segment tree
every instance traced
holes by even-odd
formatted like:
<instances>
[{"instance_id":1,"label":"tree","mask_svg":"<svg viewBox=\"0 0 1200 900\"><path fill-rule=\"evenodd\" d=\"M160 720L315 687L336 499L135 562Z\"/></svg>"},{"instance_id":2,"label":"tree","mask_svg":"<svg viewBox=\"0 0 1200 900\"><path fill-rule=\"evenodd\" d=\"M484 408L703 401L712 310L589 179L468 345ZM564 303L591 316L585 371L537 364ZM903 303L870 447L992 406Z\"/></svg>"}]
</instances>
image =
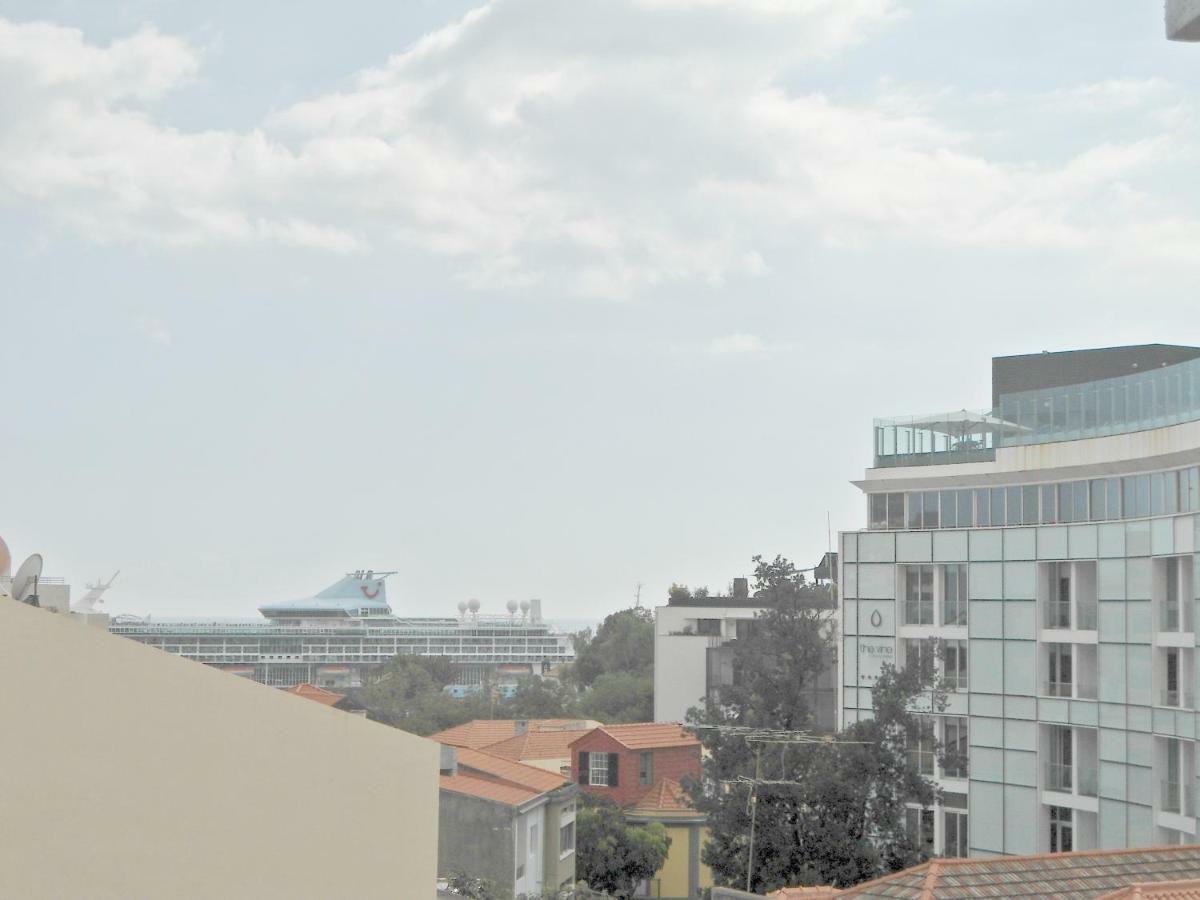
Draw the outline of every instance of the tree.
<instances>
[{"instance_id":1,"label":"tree","mask_svg":"<svg viewBox=\"0 0 1200 900\"><path fill-rule=\"evenodd\" d=\"M729 730L700 729L707 751L703 780L685 784L697 808L709 814L710 837L702 856L720 882L744 888L749 863L751 890L762 892L792 885L832 884L842 888L921 861L922 852L905 831L905 810L908 804L931 805L936 788L910 764L906 740L925 726L915 710L940 711L946 703L930 657L901 671L886 665L873 690L873 717L850 726L832 742L763 745ZM811 719L804 690L832 658L835 636L828 620L827 599L780 556L769 563L756 556L755 593L766 605L748 636L737 642L734 658L735 685L721 690L720 704L693 714L693 720L712 726L734 726L791 731L808 729ZM751 861L748 835L754 808L754 853ZM750 803L751 784L746 779L755 780L755 804Z\"/></svg>"},{"instance_id":2,"label":"tree","mask_svg":"<svg viewBox=\"0 0 1200 900\"><path fill-rule=\"evenodd\" d=\"M648 675L623 672L612 672L599 675L590 688L582 697L579 704L580 711L587 717L609 724L653 721L653 683Z\"/></svg>"},{"instance_id":3,"label":"tree","mask_svg":"<svg viewBox=\"0 0 1200 900\"><path fill-rule=\"evenodd\" d=\"M609 614L598 628L594 637L576 646L576 659L571 670L571 677L580 687L587 688L601 675L606 673L623 672L651 677L653 666L654 621L652 612L644 608L636 607Z\"/></svg>"},{"instance_id":4,"label":"tree","mask_svg":"<svg viewBox=\"0 0 1200 900\"><path fill-rule=\"evenodd\" d=\"M664 826L659 823L636 825L628 823L620 809L610 801L583 794L577 814L576 875L592 889L605 891L618 898L631 898L639 882L652 876L661 869L666 859L671 841Z\"/></svg>"},{"instance_id":5,"label":"tree","mask_svg":"<svg viewBox=\"0 0 1200 900\"><path fill-rule=\"evenodd\" d=\"M367 709L370 718L419 735L426 735L477 718L487 718L490 712L489 699L481 696L456 699L443 691L444 686L454 677L453 667L447 668L448 661L438 657L427 657L401 654L391 659L375 672L370 682L355 693L355 699Z\"/></svg>"},{"instance_id":6,"label":"tree","mask_svg":"<svg viewBox=\"0 0 1200 900\"><path fill-rule=\"evenodd\" d=\"M528 676L520 679L515 694L501 705L505 717L523 719L548 718L575 718L578 713L575 692L572 688L557 681L544 679L534 676Z\"/></svg>"}]
</instances>

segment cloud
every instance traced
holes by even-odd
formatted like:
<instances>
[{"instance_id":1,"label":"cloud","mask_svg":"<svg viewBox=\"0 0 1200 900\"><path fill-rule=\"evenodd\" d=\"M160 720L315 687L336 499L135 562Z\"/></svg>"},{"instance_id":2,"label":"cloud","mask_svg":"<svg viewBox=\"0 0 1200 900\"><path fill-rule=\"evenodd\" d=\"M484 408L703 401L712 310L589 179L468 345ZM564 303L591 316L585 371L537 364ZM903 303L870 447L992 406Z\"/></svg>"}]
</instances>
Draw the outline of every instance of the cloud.
<instances>
[{"instance_id":1,"label":"cloud","mask_svg":"<svg viewBox=\"0 0 1200 900\"><path fill-rule=\"evenodd\" d=\"M793 89L807 68L876 37L906 11L888 0L492 0L385 61L352 75L344 90L312 97L276 112L249 130L184 131L160 121L156 110L200 70L202 51L149 28L102 47L75 30L44 23L0 23L0 203L20 205L42 221L91 241L165 247L283 245L334 254L386 253L396 243L448 258L462 281L481 290L547 290L628 299L670 284L723 284L769 272L774 254L805 244L838 249L897 239L940 245L1092 252L1134 263L1163 257L1152 245L1154 235L1195 231L1194 211L1151 177L1165 165L1186 172L1194 134L1141 121L1130 140L1097 142L1062 160L989 158L975 132L940 113L950 101L937 90L916 92L889 83L857 99ZM1121 109L1160 99L1176 109L1182 101L1167 84L1151 79L1072 87L1058 101ZM1023 98L995 98L1016 108ZM1166 257L1187 264L1173 248Z\"/></svg>"},{"instance_id":2,"label":"cloud","mask_svg":"<svg viewBox=\"0 0 1200 900\"><path fill-rule=\"evenodd\" d=\"M752 334L734 333L726 336L713 339L710 343L708 349L712 355L753 354L765 352L769 347L758 337Z\"/></svg>"},{"instance_id":3,"label":"cloud","mask_svg":"<svg viewBox=\"0 0 1200 900\"><path fill-rule=\"evenodd\" d=\"M156 317L148 316L137 317L134 324L138 332L147 342L163 347L171 347L174 342L174 335L169 326L162 320Z\"/></svg>"}]
</instances>

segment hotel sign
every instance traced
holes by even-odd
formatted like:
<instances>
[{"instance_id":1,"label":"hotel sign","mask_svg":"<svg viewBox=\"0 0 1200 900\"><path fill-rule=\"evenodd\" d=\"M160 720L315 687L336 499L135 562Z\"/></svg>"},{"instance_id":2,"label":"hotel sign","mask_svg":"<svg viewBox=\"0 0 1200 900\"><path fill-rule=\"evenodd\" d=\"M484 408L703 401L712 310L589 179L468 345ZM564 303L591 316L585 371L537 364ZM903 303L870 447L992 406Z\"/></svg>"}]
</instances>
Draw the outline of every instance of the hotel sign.
<instances>
[{"instance_id":1,"label":"hotel sign","mask_svg":"<svg viewBox=\"0 0 1200 900\"><path fill-rule=\"evenodd\" d=\"M890 637L886 638L880 638L861 636L858 640L858 684L866 686L874 683L880 675L884 664L895 665L895 639Z\"/></svg>"}]
</instances>

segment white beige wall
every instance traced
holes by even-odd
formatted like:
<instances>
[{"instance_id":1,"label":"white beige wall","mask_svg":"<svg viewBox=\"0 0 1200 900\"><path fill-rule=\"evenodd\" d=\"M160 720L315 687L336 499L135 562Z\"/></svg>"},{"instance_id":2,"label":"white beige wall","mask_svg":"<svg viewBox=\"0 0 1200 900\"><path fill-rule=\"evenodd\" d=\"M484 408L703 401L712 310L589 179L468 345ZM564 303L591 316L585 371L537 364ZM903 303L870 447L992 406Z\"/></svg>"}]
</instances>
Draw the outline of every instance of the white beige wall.
<instances>
[{"instance_id":1,"label":"white beige wall","mask_svg":"<svg viewBox=\"0 0 1200 900\"><path fill-rule=\"evenodd\" d=\"M0 897L30 897L432 898L435 894L438 793L438 744L89 628L73 618L0 601Z\"/></svg>"}]
</instances>

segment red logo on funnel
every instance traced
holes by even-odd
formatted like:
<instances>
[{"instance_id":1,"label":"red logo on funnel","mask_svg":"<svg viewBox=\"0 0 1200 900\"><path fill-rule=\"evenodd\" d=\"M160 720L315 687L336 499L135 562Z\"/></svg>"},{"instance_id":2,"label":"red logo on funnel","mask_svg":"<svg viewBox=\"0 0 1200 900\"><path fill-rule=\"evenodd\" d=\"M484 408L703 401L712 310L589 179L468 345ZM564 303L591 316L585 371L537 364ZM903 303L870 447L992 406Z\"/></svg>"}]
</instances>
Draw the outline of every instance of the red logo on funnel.
<instances>
[{"instance_id":1,"label":"red logo on funnel","mask_svg":"<svg viewBox=\"0 0 1200 900\"><path fill-rule=\"evenodd\" d=\"M366 598L370 599L374 599L378 596L380 589L377 585L373 593L369 591L368 587L365 585L361 585L360 589Z\"/></svg>"}]
</instances>

